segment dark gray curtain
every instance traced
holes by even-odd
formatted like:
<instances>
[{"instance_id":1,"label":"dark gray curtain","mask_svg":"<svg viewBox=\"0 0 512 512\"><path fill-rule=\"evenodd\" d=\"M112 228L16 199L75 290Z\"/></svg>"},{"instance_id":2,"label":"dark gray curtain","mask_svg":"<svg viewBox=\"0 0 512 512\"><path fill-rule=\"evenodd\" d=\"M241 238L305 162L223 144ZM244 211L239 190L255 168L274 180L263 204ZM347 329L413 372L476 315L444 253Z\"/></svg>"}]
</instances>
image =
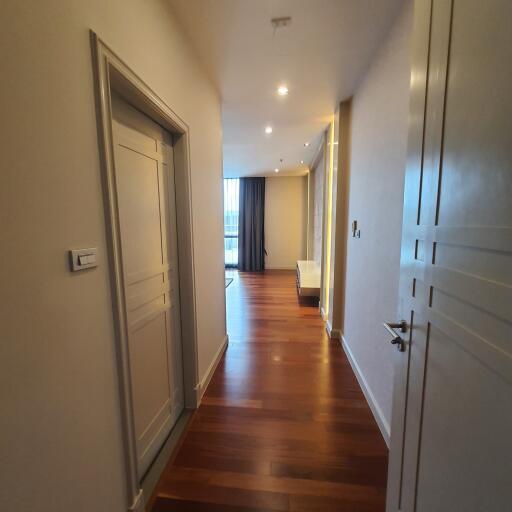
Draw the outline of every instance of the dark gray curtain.
<instances>
[{"instance_id":1,"label":"dark gray curtain","mask_svg":"<svg viewBox=\"0 0 512 512\"><path fill-rule=\"evenodd\" d=\"M239 212L238 267L240 271L263 271L265 262L264 235L264 215L265 193L265 178L240 178L239 189Z\"/></svg>"}]
</instances>

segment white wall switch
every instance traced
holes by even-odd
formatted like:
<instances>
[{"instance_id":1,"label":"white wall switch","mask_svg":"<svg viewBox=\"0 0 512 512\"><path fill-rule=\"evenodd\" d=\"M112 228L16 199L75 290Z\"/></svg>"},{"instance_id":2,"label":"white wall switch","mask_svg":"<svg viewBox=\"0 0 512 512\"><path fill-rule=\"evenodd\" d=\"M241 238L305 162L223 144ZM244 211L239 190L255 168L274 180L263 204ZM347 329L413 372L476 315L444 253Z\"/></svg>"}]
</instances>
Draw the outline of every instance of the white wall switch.
<instances>
[{"instance_id":1,"label":"white wall switch","mask_svg":"<svg viewBox=\"0 0 512 512\"><path fill-rule=\"evenodd\" d=\"M97 248L90 248L86 249L70 250L69 252L71 269L73 272L98 266L97 259Z\"/></svg>"}]
</instances>

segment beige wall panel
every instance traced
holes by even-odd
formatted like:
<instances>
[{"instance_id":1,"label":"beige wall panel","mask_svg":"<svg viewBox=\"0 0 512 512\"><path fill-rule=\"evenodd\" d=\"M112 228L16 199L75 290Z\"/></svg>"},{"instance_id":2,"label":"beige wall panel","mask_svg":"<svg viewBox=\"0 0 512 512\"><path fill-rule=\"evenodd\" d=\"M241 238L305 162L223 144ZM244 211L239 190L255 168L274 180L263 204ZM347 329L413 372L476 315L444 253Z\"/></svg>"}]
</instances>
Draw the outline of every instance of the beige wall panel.
<instances>
[{"instance_id":1,"label":"beige wall panel","mask_svg":"<svg viewBox=\"0 0 512 512\"><path fill-rule=\"evenodd\" d=\"M278 177L266 178L265 203L265 247L267 252L266 261L266 268L282 268L295 269L297 260L306 259L307 229L307 197L305 193L305 181L307 177Z\"/></svg>"},{"instance_id":2,"label":"beige wall panel","mask_svg":"<svg viewBox=\"0 0 512 512\"><path fill-rule=\"evenodd\" d=\"M408 120L410 70L409 41L412 22L412 2L407 0L399 17L378 52L354 96L352 106L349 194L346 299L344 317L344 337L374 399L374 409L381 418L380 426L389 433L391 414L393 379L392 357L382 323L396 317L399 276L403 196ZM362 238L351 237L350 223L357 219Z\"/></svg>"}]
</instances>

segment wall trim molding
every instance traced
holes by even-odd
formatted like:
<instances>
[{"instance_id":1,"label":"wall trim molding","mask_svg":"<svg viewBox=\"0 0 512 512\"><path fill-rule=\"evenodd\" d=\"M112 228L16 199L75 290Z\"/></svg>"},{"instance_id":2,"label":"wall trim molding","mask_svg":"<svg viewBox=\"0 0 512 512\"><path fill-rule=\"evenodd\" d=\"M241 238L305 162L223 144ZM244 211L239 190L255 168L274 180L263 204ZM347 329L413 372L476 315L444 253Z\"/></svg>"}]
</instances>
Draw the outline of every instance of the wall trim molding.
<instances>
[{"instance_id":1,"label":"wall trim molding","mask_svg":"<svg viewBox=\"0 0 512 512\"><path fill-rule=\"evenodd\" d=\"M197 407L199 407L203 396L210 382L213 375L219 364L222 357L228 346L229 342L229 336L226 334L210 365L207 370L205 374L201 380L196 386L197 398Z\"/></svg>"},{"instance_id":2,"label":"wall trim molding","mask_svg":"<svg viewBox=\"0 0 512 512\"><path fill-rule=\"evenodd\" d=\"M342 347L347 357L357 379L368 404L378 425L385 442L388 448L390 447L390 426L386 419L371 390L343 334L340 337Z\"/></svg>"},{"instance_id":3,"label":"wall trim molding","mask_svg":"<svg viewBox=\"0 0 512 512\"><path fill-rule=\"evenodd\" d=\"M146 503L147 510L151 510L154 499L154 492L159 481L165 469L174 459L184 439L186 432L196 410L188 409L184 409L181 414L160 451L148 470L141 483L144 495L150 497ZM143 508L140 512L144 512Z\"/></svg>"},{"instance_id":4,"label":"wall trim molding","mask_svg":"<svg viewBox=\"0 0 512 512\"><path fill-rule=\"evenodd\" d=\"M121 421L121 432L123 443L126 502L129 512L143 512L145 505L139 477L139 465L135 430L132 387L128 346L127 297L125 291L125 278L122 268L122 257L115 174L111 95L113 91L119 94L131 105L165 128L173 135L176 194L176 222L178 234L178 265L181 321L181 337L183 353L183 373L185 406L193 409L196 405L196 384L198 380L198 358L196 300L193 234L189 126L159 96L92 31L90 31L99 152L103 193L103 201L110 282L115 349L117 358L118 389Z\"/></svg>"},{"instance_id":5,"label":"wall trim molding","mask_svg":"<svg viewBox=\"0 0 512 512\"><path fill-rule=\"evenodd\" d=\"M145 510L145 500L144 493L142 489L140 489L132 504L128 509L129 512L144 512Z\"/></svg>"},{"instance_id":6,"label":"wall trim molding","mask_svg":"<svg viewBox=\"0 0 512 512\"><path fill-rule=\"evenodd\" d=\"M337 329L333 328L331 323L328 319L325 324L327 335L328 333L329 338L334 339L341 340L342 335L340 329Z\"/></svg>"}]
</instances>

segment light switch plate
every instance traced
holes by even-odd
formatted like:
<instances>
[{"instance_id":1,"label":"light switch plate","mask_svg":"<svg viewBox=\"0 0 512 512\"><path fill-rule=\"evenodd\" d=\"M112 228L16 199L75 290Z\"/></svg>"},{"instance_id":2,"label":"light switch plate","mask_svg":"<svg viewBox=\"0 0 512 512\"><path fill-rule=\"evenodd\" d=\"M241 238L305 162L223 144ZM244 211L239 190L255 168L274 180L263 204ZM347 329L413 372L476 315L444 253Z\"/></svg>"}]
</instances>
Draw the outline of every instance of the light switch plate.
<instances>
[{"instance_id":1,"label":"light switch plate","mask_svg":"<svg viewBox=\"0 0 512 512\"><path fill-rule=\"evenodd\" d=\"M353 220L352 223L352 237L357 237L358 227L358 222L357 220Z\"/></svg>"},{"instance_id":2,"label":"light switch plate","mask_svg":"<svg viewBox=\"0 0 512 512\"><path fill-rule=\"evenodd\" d=\"M71 271L75 272L78 271L90 268L98 267L97 258L97 248L88 248L86 249L82 249L70 250L69 252Z\"/></svg>"}]
</instances>

